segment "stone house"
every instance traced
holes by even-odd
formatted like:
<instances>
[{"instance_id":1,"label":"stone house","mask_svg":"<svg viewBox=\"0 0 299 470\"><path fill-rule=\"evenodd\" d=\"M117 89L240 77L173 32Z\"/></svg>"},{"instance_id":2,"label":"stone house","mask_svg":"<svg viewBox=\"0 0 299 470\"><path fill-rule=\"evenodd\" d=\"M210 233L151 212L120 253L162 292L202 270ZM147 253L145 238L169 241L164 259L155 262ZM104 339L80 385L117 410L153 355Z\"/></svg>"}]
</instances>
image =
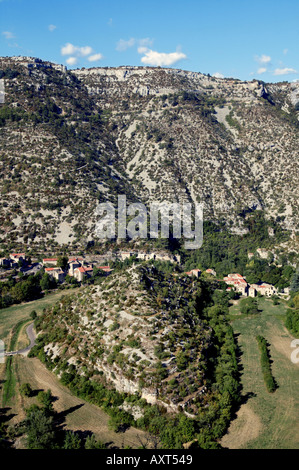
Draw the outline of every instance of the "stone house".
<instances>
[{"instance_id":1,"label":"stone house","mask_svg":"<svg viewBox=\"0 0 299 470\"><path fill-rule=\"evenodd\" d=\"M42 265L44 266L46 265L57 266L58 258L46 258L42 260Z\"/></svg>"},{"instance_id":2,"label":"stone house","mask_svg":"<svg viewBox=\"0 0 299 470\"><path fill-rule=\"evenodd\" d=\"M76 278L78 282L82 282L85 278L90 277L92 276L93 272L93 267L91 266L82 266L77 268L74 270L74 274L75 280Z\"/></svg>"},{"instance_id":3,"label":"stone house","mask_svg":"<svg viewBox=\"0 0 299 470\"><path fill-rule=\"evenodd\" d=\"M52 267L48 268L45 268L45 272L47 273L54 278L59 282L63 282L65 280L65 276L66 276L63 270L59 267Z\"/></svg>"},{"instance_id":4,"label":"stone house","mask_svg":"<svg viewBox=\"0 0 299 470\"><path fill-rule=\"evenodd\" d=\"M11 254L10 255L10 259L15 262L18 263L20 260L21 262L25 260L25 253L13 253Z\"/></svg>"},{"instance_id":5,"label":"stone house","mask_svg":"<svg viewBox=\"0 0 299 470\"><path fill-rule=\"evenodd\" d=\"M256 289L252 286L250 286L248 290L248 296L253 297L254 297L258 294L257 293Z\"/></svg>"},{"instance_id":6,"label":"stone house","mask_svg":"<svg viewBox=\"0 0 299 470\"><path fill-rule=\"evenodd\" d=\"M253 288L262 295L270 297L270 296L275 295L278 293L278 292L274 285L272 285L267 283L259 282L261 283L253 284L252 283L251 288Z\"/></svg>"},{"instance_id":7,"label":"stone house","mask_svg":"<svg viewBox=\"0 0 299 470\"><path fill-rule=\"evenodd\" d=\"M184 273L190 276L195 276L197 278L200 276L201 272L201 270L197 269L192 269L191 271Z\"/></svg>"},{"instance_id":8,"label":"stone house","mask_svg":"<svg viewBox=\"0 0 299 470\"><path fill-rule=\"evenodd\" d=\"M212 274L210 275L216 276L216 271L213 269L210 268L205 271L207 274Z\"/></svg>"}]
</instances>

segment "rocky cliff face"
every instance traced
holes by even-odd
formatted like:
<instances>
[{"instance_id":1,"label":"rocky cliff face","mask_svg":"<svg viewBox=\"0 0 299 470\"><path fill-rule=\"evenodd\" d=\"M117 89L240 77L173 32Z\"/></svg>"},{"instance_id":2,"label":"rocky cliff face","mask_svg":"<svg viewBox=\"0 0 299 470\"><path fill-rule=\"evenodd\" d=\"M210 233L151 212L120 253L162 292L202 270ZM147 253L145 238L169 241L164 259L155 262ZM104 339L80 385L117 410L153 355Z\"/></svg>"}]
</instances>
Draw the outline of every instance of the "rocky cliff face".
<instances>
[{"instance_id":1,"label":"rocky cliff face","mask_svg":"<svg viewBox=\"0 0 299 470\"><path fill-rule=\"evenodd\" d=\"M298 114L297 110L299 83L267 85L257 81L247 82L209 77L199 73L185 72L180 70L134 67L124 67L115 69L95 69L74 71L77 77L86 84L90 95L94 96L100 105L111 111L111 118L116 130L114 134L119 154L126 165L126 171L131 180L138 182L144 199L184 198L203 202L207 216L216 219L220 217L229 218L241 208L264 209L268 216L284 217L288 228L295 228L294 212L298 202L292 197L289 187L296 188L297 151L295 142L298 138ZM234 216L233 224L238 230L238 221Z\"/></svg>"},{"instance_id":2,"label":"rocky cliff face","mask_svg":"<svg viewBox=\"0 0 299 470\"><path fill-rule=\"evenodd\" d=\"M1 105L0 112L6 114L1 122L1 164L2 194L1 219L2 241L9 234L11 240L50 245L79 242L93 237L94 208L98 200L115 200L116 194L127 194L131 201L192 201L203 202L205 219L225 220L231 231L243 233L241 213L262 208L267 218L272 217L294 232L297 228L298 198L297 169L299 134L298 116L299 83L265 84L257 81L247 82L231 79L220 79L197 73L171 69L132 67L80 69L70 72L46 62L36 62L31 58L1 58L0 71L5 84L5 103Z\"/></svg>"}]
</instances>

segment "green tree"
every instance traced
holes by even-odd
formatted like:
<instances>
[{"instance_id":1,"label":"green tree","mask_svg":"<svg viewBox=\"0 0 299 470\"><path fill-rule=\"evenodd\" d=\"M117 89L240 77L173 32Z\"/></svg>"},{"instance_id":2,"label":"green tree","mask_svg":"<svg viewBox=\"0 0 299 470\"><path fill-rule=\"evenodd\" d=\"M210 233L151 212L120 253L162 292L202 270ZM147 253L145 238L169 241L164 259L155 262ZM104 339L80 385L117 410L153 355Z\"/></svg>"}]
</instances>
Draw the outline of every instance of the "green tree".
<instances>
[{"instance_id":1,"label":"green tree","mask_svg":"<svg viewBox=\"0 0 299 470\"><path fill-rule=\"evenodd\" d=\"M30 314L31 319L34 320L37 318L37 314L35 310L33 310Z\"/></svg>"},{"instance_id":2,"label":"green tree","mask_svg":"<svg viewBox=\"0 0 299 470\"><path fill-rule=\"evenodd\" d=\"M291 279L290 288L291 292L298 292L299 290L299 272L295 272L292 277Z\"/></svg>"},{"instance_id":3,"label":"green tree","mask_svg":"<svg viewBox=\"0 0 299 470\"><path fill-rule=\"evenodd\" d=\"M94 434L91 434L93 435L87 437L84 445L85 449L105 449L105 445L101 442L96 440Z\"/></svg>"},{"instance_id":4,"label":"green tree","mask_svg":"<svg viewBox=\"0 0 299 470\"><path fill-rule=\"evenodd\" d=\"M27 449L50 449L54 447L55 437L53 418L45 413L45 410L40 409L36 406L30 408L27 412L25 423L25 430L27 437Z\"/></svg>"},{"instance_id":5,"label":"green tree","mask_svg":"<svg viewBox=\"0 0 299 470\"><path fill-rule=\"evenodd\" d=\"M48 290L53 288L57 286L56 281L51 275L50 277L48 273L44 273L40 281L40 286L43 291Z\"/></svg>"},{"instance_id":6,"label":"green tree","mask_svg":"<svg viewBox=\"0 0 299 470\"><path fill-rule=\"evenodd\" d=\"M80 449L81 447L81 440L79 436L75 433L71 431L67 431L65 437L63 445L63 449Z\"/></svg>"},{"instance_id":7,"label":"green tree","mask_svg":"<svg viewBox=\"0 0 299 470\"><path fill-rule=\"evenodd\" d=\"M32 395L32 391L33 391L29 383L23 383L20 387L20 393L25 396L28 397L30 397Z\"/></svg>"},{"instance_id":8,"label":"green tree","mask_svg":"<svg viewBox=\"0 0 299 470\"><path fill-rule=\"evenodd\" d=\"M47 414L47 415L51 415L54 413L53 404L53 397L50 389L46 391L48 392L40 391L37 396L38 401L42 404L43 408Z\"/></svg>"},{"instance_id":9,"label":"green tree","mask_svg":"<svg viewBox=\"0 0 299 470\"><path fill-rule=\"evenodd\" d=\"M256 299L251 297L247 297L249 298L242 299L240 303L240 310L242 314L255 314L259 313L258 304Z\"/></svg>"},{"instance_id":10,"label":"green tree","mask_svg":"<svg viewBox=\"0 0 299 470\"><path fill-rule=\"evenodd\" d=\"M64 255L65 256L59 256L57 262L57 266L61 268L62 270L66 270L68 266L68 257Z\"/></svg>"}]
</instances>

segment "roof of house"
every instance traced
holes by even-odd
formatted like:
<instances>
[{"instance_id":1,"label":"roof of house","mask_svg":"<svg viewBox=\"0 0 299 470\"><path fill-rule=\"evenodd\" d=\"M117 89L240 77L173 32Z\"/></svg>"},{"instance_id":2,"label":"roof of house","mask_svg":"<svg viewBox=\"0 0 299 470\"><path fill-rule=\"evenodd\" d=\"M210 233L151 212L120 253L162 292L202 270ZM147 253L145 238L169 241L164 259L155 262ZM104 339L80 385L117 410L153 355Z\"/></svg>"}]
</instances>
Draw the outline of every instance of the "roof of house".
<instances>
[{"instance_id":1,"label":"roof of house","mask_svg":"<svg viewBox=\"0 0 299 470\"><path fill-rule=\"evenodd\" d=\"M247 285L247 283L245 279L243 277L239 278L233 278L229 276L225 277L222 279L226 282L229 282L235 284L235 285L242 284Z\"/></svg>"},{"instance_id":2,"label":"roof of house","mask_svg":"<svg viewBox=\"0 0 299 470\"><path fill-rule=\"evenodd\" d=\"M58 261L58 258L47 258L43 259L43 262L52 261Z\"/></svg>"},{"instance_id":3,"label":"roof of house","mask_svg":"<svg viewBox=\"0 0 299 470\"><path fill-rule=\"evenodd\" d=\"M93 271L93 268L91 267L85 267L81 266L81 267L75 269L75 271L78 271L82 273L87 272Z\"/></svg>"},{"instance_id":4,"label":"roof of house","mask_svg":"<svg viewBox=\"0 0 299 470\"><path fill-rule=\"evenodd\" d=\"M45 268L45 270L46 272L51 271L59 272L63 272L61 268L59 267L51 267L49 268Z\"/></svg>"},{"instance_id":5,"label":"roof of house","mask_svg":"<svg viewBox=\"0 0 299 470\"><path fill-rule=\"evenodd\" d=\"M15 257L18 256L20 257L21 256L25 256L25 253L13 253L10 255Z\"/></svg>"},{"instance_id":6,"label":"roof of house","mask_svg":"<svg viewBox=\"0 0 299 470\"><path fill-rule=\"evenodd\" d=\"M263 282L258 282L260 283L252 284L252 287L257 288L255 287L264 288L275 287L271 284Z\"/></svg>"},{"instance_id":7,"label":"roof of house","mask_svg":"<svg viewBox=\"0 0 299 470\"><path fill-rule=\"evenodd\" d=\"M79 261L83 261L83 259L84 258L80 257L71 258L73 257L69 258L68 262L70 263L71 262Z\"/></svg>"}]
</instances>

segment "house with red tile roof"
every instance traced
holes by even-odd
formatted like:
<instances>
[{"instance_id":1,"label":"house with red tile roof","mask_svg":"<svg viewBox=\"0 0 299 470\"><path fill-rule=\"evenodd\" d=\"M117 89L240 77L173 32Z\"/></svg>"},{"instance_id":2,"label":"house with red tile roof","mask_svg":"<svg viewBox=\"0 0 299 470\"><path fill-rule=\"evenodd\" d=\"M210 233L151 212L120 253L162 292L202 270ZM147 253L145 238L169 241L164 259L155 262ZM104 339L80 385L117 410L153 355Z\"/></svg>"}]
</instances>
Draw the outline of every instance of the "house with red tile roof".
<instances>
[{"instance_id":1,"label":"house with red tile roof","mask_svg":"<svg viewBox=\"0 0 299 470\"><path fill-rule=\"evenodd\" d=\"M81 262L81 264L84 260L84 258L82 257L70 257L68 261L69 263L77 261L77 262Z\"/></svg>"},{"instance_id":2,"label":"house with red tile roof","mask_svg":"<svg viewBox=\"0 0 299 470\"><path fill-rule=\"evenodd\" d=\"M200 276L201 272L201 270L199 269L192 269L191 271L184 273L190 276L195 276L197 278Z\"/></svg>"},{"instance_id":3,"label":"house with red tile roof","mask_svg":"<svg viewBox=\"0 0 299 470\"><path fill-rule=\"evenodd\" d=\"M16 262L20 261L24 261L25 259L25 253L14 253L10 254L10 259Z\"/></svg>"},{"instance_id":4,"label":"house with red tile roof","mask_svg":"<svg viewBox=\"0 0 299 470\"><path fill-rule=\"evenodd\" d=\"M54 278L59 282L63 282L65 279L65 274L63 270L59 267L48 267L50 268L45 268L45 272Z\"/></svg>"},{"instance_id":5,"label":"house with red tile roof","mask_svg":"<svg viewBox=\"0 0 299 470\"><path fill-rule=\"evenodd\" d=\"M48 265L50 265L57 266L58 258L46 258L42 259L42 264L43 266Z\"/></svg>"},{"instance_id":6,"label":"house with red tile roof","mask_svg":"<svg viewBox=\"0 0 299 470\"><path fill-rule=\"evenodd\" d=\"M216 271L213 269L210 268L205 271L205 272L214 276L216 276Z\"/></svg>"},{"instance_id":7,"label":"house with red tile roof","mask_svg":"<svg viewBox=\"0 0 299 470\"><path fill-rule=\"evenodd\" d=\"M241 293L241 295L243 295L247 296L248 286L247 282L243 277L243 276L238 273L232 273L227 276L223 278L223 281L230 286L233 286L237 292Z\"/></svg>"},{"instance_id":8,"label":"house with red tile roof","mask_svg":"<svg viewBox=\"0 0 299 470\"><path fill-rule=\"evenodd\" d=\"M68 273L70 276L74 276L74 273L75 269L79 268L79 267L83 266L83 259L81 260L74 258L73 260L72 258L70 262L69 260L69 268Z\"/></svg>"},{"instance_id":9,"label":"house with red tile roof","mask_svg":"<svg viewBox=\"0 0 299 470\"><path fill-rule=\"evenodd\" d=\"M253 284L249 287L253 288L262 295L269 297L278 293L278 291L275 287L274 285L263 282L258 282L260 283Z\"/></svg>"},{"instance_id":10,"label":"house with red tile roof","mask_svg":"<svg viewBox=\"0 0 299 470\"><path fill-rule=\"evenodd\" d=\"M113 270L109 267L111 266L98 266L97 268L102 270L103 271L107 274L110 274Z\"/></svg>"},{"instance_id":11,"label":"house with red tile roof","mask_svg":"<svg viewBox=\"0 0 299 470\"><path fill-rule=\"evenodd\" d=\"M93 267L91 266L81 266L75 269L74 270L74 274L73 274L77 281L81 282L85 279L83 278L91 277L91 276L93 273Z\"/></svg>"}]
</instances>

